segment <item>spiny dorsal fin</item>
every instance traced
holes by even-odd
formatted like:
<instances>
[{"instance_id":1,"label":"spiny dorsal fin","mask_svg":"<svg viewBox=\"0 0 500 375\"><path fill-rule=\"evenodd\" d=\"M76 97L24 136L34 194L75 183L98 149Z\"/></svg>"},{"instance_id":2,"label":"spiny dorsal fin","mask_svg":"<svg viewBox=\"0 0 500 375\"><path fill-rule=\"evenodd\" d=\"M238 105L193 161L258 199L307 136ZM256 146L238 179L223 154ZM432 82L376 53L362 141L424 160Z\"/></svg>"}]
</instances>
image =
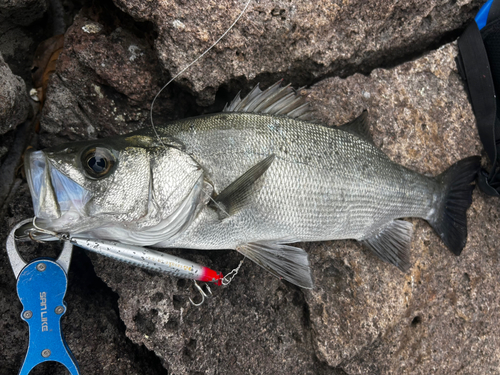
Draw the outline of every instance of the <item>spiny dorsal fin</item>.
<instances>
[{"instance_id":1,"label":"spiny dorsal fin","mask_svg":"<svg viewBox=\"0 0 500 375\"><path fill-rule=\"evenodd\" d=\"M357 136L368 142L373 143L373 140L369 129L368 114L367 110L364 110L361 115L357 117L353 120L339 127L342 130L348 132Z\"/></svg>"},{"instance_id":2,"label":"spiny dorsal fin","mask_svg":"<svg viewBox=\"0 0 500 375\"><path fill-rule=\"evenodd\" d=\"M248 112L287 116L288 117L311 121L314 120L313 112L305 97L301 95L289 85L281 87L282 79L268 88L264 91L260 90L258 83L247 96L241 99L239 92L231 103L227 104L222 112Z\"/></svg>"},{"instance_id":3,"label":"spiny dorsal fin","mask_svg":"<svg viewBox=\"0 0 500 375\"><path fill-rule=\"evenodd\" d=\"M236 250L253 261L272 274L288 281L303 288L312 289L314 286L311 275L307 253L302 249L279 242L259 242L240 245Z\"/></svg>"},{"instance_id":4,"label":"spiny dorsal fin","mask_svg":"<svg viewBox=\"0 0 500 375\"><path fill-rule=\"evenodd\" d=\"M259 179L270 166L275 158L275 154L272 154L255 165L228 186L215 198L215 202L223 206L222 208L230 215L232 215L244 206L248 198L252 186L257 179Z\"/></svg>"},{"instance_id":5,"label":"spiny dorsal fin","mask_svg":"<svg viewBox=\"0 0 500 375\"><path fill-rule=\"evenodd\" d=\"M386 225L378 232L367 238L360 241L365 245L383 260L394 265L404 272L408 270L410 266L410 257L411 239L413 231L413 224L403 220L395 220Z\"/></svg>"}]
</instances>

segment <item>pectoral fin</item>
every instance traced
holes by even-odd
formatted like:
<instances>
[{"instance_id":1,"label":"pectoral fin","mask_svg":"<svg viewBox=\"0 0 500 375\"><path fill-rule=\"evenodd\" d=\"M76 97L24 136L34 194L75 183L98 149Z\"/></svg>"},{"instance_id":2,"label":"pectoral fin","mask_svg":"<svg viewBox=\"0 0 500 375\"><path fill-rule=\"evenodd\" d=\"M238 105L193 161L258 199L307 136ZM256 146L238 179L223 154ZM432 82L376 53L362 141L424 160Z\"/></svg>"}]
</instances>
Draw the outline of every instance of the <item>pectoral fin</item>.
<instances>
[{"instance_id":1,"label":"pectoral fin","mask_svg":"<svg viewBox=\"0 0 500 375\"><path fill-rule=\"evenodd\" d=\"M281 243L265 242L258 242L243 245L238 247L237 251L244 255L277 277L282 278L292 283L301 287L310 289L314 287L311 275L307 253L302 249Z\"/></svg>"},{"instance_id":2,"label":"pectoral fin","mask_svg":"<svg viewBox=\"0 0 500 375\"><path fill-rule=\"evenodd\" d=\"M404 272L410 268L410 257L411 239L413 231L413 224L403 220L394 220L384 227L377 233L360 241L365 245L383 260L394 265Z\"/></svg>"},{"instance_id":3,"label":"pectoral fin","mask_svg":"<svg viewBox=\"0 0 500 375\"><path fill-rule=\"evenodd\" d=\"M224 210L227 214L232 215L244 206L250 195L251 189L253 185L265 172L271 165L275 158L275 154L272 154L255 165L232 183L215 198L215 202L217 203L217 208Z\"/></svg>"}]
</instances>

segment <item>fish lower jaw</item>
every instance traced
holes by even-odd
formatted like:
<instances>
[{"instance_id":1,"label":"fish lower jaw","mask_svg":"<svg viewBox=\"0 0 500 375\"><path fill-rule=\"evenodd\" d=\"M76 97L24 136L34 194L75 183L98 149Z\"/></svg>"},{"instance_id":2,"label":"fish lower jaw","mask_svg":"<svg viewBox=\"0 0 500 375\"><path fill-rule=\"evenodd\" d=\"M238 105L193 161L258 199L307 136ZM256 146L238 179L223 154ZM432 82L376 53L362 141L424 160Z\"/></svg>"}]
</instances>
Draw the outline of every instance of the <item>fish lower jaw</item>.
<instances>
[{"instance_id":1,"label":"fish lower jaw","mask_svg":"<svg viewBox=\"0 0 500 375\"><path fill-rule=\"evenodd\" d=\"M82 216L77 212L73 211L64 212L60 217L52 219L49 218L37 217L35 219L36 226L40 228L45 229L59 233L73 233L77 227L82 227Z\"/></svg>"}]
</instances>

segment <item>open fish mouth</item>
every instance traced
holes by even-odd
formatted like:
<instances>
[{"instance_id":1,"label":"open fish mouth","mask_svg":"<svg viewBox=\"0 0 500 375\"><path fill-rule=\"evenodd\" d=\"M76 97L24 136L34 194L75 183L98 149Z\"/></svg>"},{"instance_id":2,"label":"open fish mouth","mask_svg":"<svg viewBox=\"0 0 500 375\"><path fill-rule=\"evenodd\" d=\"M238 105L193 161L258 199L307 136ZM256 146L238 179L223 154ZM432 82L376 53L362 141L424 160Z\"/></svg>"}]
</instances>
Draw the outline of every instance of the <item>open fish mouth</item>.
<instances>
[{"instance_id":1,"label":"open fish mouth","mask_svg":"<svg viewBox=\"0 0 500 375\"><path fill-rule=\"evenodd\" d=\"M85 206L92 196L90 192L59 171L52 165L43 151L27 152L25 164L25 168L29 187L32 198L35 215L41 224L49 228L57 229L56 227L61 229L69 226L83 216L85 210Z\"/></svg>"}]
</instances>

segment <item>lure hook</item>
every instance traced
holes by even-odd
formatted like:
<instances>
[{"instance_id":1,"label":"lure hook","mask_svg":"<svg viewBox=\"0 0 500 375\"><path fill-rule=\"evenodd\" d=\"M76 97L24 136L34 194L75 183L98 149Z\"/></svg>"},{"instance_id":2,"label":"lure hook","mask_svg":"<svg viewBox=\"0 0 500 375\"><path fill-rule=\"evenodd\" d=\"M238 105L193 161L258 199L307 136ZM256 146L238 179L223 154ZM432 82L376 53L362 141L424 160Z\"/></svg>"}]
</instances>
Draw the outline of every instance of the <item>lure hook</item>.
<instances>
[{"instance_id":1,"label":"lure hook","mask_svg":"<svg viewBox=\"0 0 500 375\"><path fill-rule=\"evenodd\" d=\"M59 239L65 241L69 240L69 235L66 233L60 233L56 232L40 227L36 224L36 220L37 218L38 217L34 216L32 222L33 228L35 229L30 230L28 234L31 240L32 240L39 243L42 243L46 241L36 239L36 237L37 233L42 234L50 235Z\"/></svg>"},{"instance_id":2,"label":"lure hook","mask_svg":"<svg viewBox=\"0 0 500 375\"><path fill-rule=\"evenodd\" d=\"M203 289L202 289L196 281L193 281L196 288L197 288L201 295L201 300L199 303L195 303L190 297L189 300L192 305L197 307L202 305L204 303L205 299L205 298L209 298L213 295L212 294L210 287L207 285L206 286L210 295L207 295Z\"/></svg>"}]
</instances>

